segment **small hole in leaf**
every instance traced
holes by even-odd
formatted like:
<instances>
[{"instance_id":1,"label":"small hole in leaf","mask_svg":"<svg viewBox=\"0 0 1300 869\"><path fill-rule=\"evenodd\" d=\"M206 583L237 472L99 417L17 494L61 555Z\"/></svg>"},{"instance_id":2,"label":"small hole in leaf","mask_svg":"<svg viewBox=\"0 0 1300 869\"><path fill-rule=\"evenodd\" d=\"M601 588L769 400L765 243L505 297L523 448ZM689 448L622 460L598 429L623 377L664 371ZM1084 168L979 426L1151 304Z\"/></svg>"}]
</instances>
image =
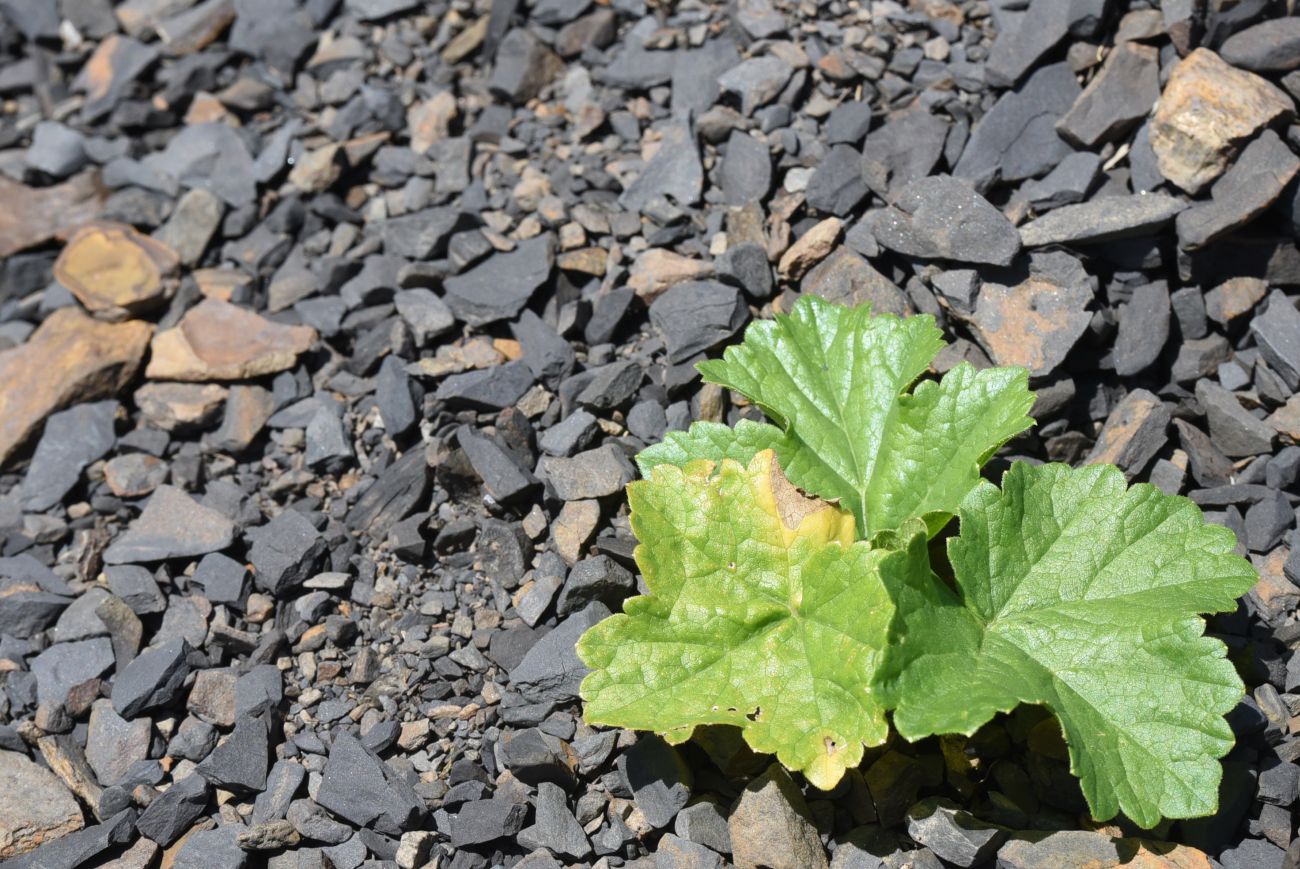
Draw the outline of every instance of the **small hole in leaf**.
<instances>
[{"instance_id":1,"label":"small hole in leaf","mask_svg":"<svg viewBox=\"0 0 1300 869\"><path fill-rule=\"evenodd\" d=\"M737 568L736 561L729 561L727 564L727 569L734 572Z\"/></svg>"},{"instance_id":2,"label":"small hole in leaf","mask_svg":"<svg viewBox=\"0 0 1300 869\"><path fill-rule=\"evenodd\" d=\"M755 721L760 720L762 711L761 706L760 707L756 707L754 711L746 714L747 719L751 721Z\"/></svg>"},{"instance_id":3,"label":"small hole in leaf","mask_svg":"<svg viewBox=\"0 0 1300 869\"><path fill-rule=\"evenodd\" d=\"M824 739L825 748L828 756L834 755L838 748L834 739L827 735Z\"/></svg>"}]
</instances>

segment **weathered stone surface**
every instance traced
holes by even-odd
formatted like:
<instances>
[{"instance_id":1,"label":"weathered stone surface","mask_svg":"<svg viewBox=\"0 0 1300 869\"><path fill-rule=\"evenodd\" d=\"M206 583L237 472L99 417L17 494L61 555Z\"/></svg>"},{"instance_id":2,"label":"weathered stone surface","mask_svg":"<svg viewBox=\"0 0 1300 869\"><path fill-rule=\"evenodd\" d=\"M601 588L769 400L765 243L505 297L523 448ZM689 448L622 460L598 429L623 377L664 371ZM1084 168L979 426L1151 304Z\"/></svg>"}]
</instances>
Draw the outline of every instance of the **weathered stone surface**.
<instances>
[{"instance_id":1,"label":"weathered stone surface","mask_svg":"<svg viewBox=\"0 0 1300 869\"><path fill-rule=\"evenodd\" d=\"M671 287L682 282L707 278L715 272L713 264L678 254L668 250L654 248L642 252L632 263L626 284L647 304L651 303Z\"/></svg>"},{"instance_id":2,"label":"weathered stone surface","mask_svg":"<svg viewBox=\"0 0 1300 869\"><path fill-rule=\"evenodd\" d=\"M842 231L843 223L839 218L829 217L817 223L792 244L782 256L778 264L778 273L787 278L797 280L829 254L838 240Z\"/></svg>"},{"instance_id":3,"label":"weathered stone surface","mask_svg":"<svg viewBox=\"0 0 1300 869\"><path fill-rule=\"evenodd\" d=\"M220 550L230 545L234 536L234 524L228 517L195 501L181 489L165 484L157 488L139 517L130 526L103 554L106 564L120 564L155 561L203 554Z\"/></svg>"},{"instance_id":4,"label":"weathered stone surface","mask_svg":"<svg viewBox=\"0 0 1300 869\"><path fill-rule=\"evenodd\" d=\"M160 54L156 47L149 46L131 37L114 34L99 43L92 57L82 68L81 73L73 83L74 88L84 92L87 98L81 109L82 119L89 122L97 120L110 112L126 95L127 91L136 78L157 60Z\"/></svg>"},{"instance_id":5,"label":"weathered stone surface","mask_svg":"<svg viewBox=\"0 0 1300 869\"><path fill-rule=\"evenodd\" d=\"M99 221L83 227L73 234L55 262L54 276L91 312L105 319L121 320L162 304L175 288L173 277L180 264L178 256L170 247L125 225Z\"/></svg>"},{"instance_id":6,"label":"weathered stone surface","mask_svg":"<svg viewBox=\"0 0 1300 869\"><path fill-rule=\"evenodd\" d=\"M1062 206L1020 227L1020 238L1025 247L1032 248L1061 243L1092 244L1130 237L1153 234L1173 220L1188 206L1183 200L1163 193L1141 193L1128 196L1104 197L1081 203Z\"/></svg>"},{"instance_id":7,"label":"weathered stone surface","mask_svg":"<svg viewBox=\"0 0 1300 869\"><path fill-rule=\"evenodd\" d=\"M1151 145L1155 152L1160 170L1166 179L1189 193L1198 192L1220 175L1235 157L1241 144L1265 126L1294 114L1294 104L1286 94L1259 76L1230 66L1208 48L1198 48L1181 61L1173 70L1158 103L1151 127Z\"/></svg>"},{"instance_id":8,"label":"weathered stone surface","mask_svg":"<svg viewBox=\"0 0 1300 869\"><path fill-rule=\"evenodd\" d=\"M1214 865L1205 853L1189 846L1135 839L1116 839L1101 832L1083 831L1062 831L1053 833L1022 834L1004 844L998 853L998 869L1058 869L1068 866L1096 869L1192 869L1210 869Z\"/></svg>"},{"instance_id":9,"label":"weathered stone surface","mask_svg":"<svg viewBox=\"0 0 1300 869\"><path fill-rule=\"evenodd\" d=\"M908 811L907 824L908 835L916 842L928 848L941 858L960 867L970 867L984 864L997 850L1008 834L1004 829L980 820L945 798L930 798L916 804Z\"/></svg>"},{"instance_id":10,"label":"weathered stone surface","mask_svg":"<svg viewBox=\"0 0 1300 869\"><path fill-rule=\"evenodd\" d=\"M1092 316L1086 308L1094 296L1091 280L1079 262L1068 254L1053 252L1031 254L1027 274L1015 283L985 282L980 291L973 320L975 336L997 365L1019 365L1027 368L1032 376L1044 376L1059 365L1087 328Z\"/></svg>"},{"instance_id":11,"label":"weathered stone surface","mask_svg":"<svg viewBox=\"0 0 1300 869\"><path fill-rule=\"evenodd\" d=\"M1008 266L1020 248L1020 239L1015 228L1006 217L966 183L948 176L933 176L914 181L902 188L891 207L877 214L872 227L875 237L883 246L908 256Z\"/></svg>"},{"instance_id":12,"label":"weathered stone surface","mask_svg":"<svg viewBox=\"0 0 1300 869\"><path fill-rule=\"evenodd\" d=\"M70 306L52 313L22 345L0 353L0 450L0 463L4 463L33 436L49 414L73 404L113 396L134 377L141 361L152 330L150 325L136 321L119 324L106 324L94 320Z\"/></svg>"},{"instance_id":13,"label":"weathered stone surface","mask_svg":"<svg viewBox=\"0 0 1300 869\"><path fill-rule=\"evenodd\" d=\"M619 202L628 210L640 212L651 200L661 196L667 197L683 205L693 205L699 201L703 188L703 170L693 125L688 117L678 117L661 129L658 148L637 177L620 196Z\"/></svg>"},{"instance_id":14,"label":"weathered stone surface","mask_svg":"<svg viewBox=\"0 0 1300 869\"><path fill-rule=\"evenodd\" d=\"M1094 148L1100 144L1120 138L1147 114L1160 95L1158 51L1155 47L1132 42L1124 42L1113 48L1101 69L1076 100L1070 111L1055 126L1063 137L1081 148Z\"/></svg>"},{"instance_id":15,"label":"weathered stone surface","mask_svg":"<svg viewBox=\"0 0 1300 869\"><path fill-rule=\"evenodd\" d=\"M446 304L457 318L473 326L481 326L518 315L536 290L549 279L554 265L554 248L552 235L544 234L521 243L513 252L496 254L467 272L447 279L444 284Z\"/></svg>"},{"instance_id":16,"label":"weathered stone surface","mask_svg":"<svg viewBox=\"0 0 1300 869\"><path fill-rule=\"evenodd\" d=\"M251 311L217 299L206 299L185 314L178 325L157 334L152 341L150 358L145 375L152 379L189 381L242 380L282 371L292 366L298 357L316 342L315 329L305 326L286 326L270 321Z\"/></svg>"},{"instance_id":17,"label":"weathered stone surface","mask_svg":"<svg viewBox=\"0 0 1300 869\"><path fill-rule=\"evenodd\" d=\"M403 778L367 749L353 736L342 732L337 734L324 770L316 800L327 809L355 824L369 826L384 834L399 835L424 818L426 811L423 803Z\"/></svg>"},{"instance_id":18,"label":"weathered stone surface","mask_svg":"<svg viewBox=\"0 0 1300 869\"><path fill-rule=\"evenodd\" d=\"M1235 163L1212 184L1210 201L1201 202L1179 214L1176 223L1180 246L1187 251L1201 248L1258 217L1280 196L1300 168L1300 160L1275 132L1266 129L1245 147Z\"/></svg>"},{"instance_id":19,"label":"weathered stone surface","mask_svg":"<svg viewBox=\"0 0 1300 869\"><path fill-rule=\"evenodd\" d=\"M1154 394L1144 389L1133 389L1110 413L1093 448L1085 460L1087 464L1102 463L1116 464L1131 479L1144 468L1165 444L1171 415L1169 408Z\"/></svg>"},{"instance_id":20,"label":"weathered stone surface","mask_svg":"<svg viewBox=\"0 0 1300 869\"><path fill-rule=\"evenodd\" d=\"M82 812L74 797L54 774L16 752L0 751L0 860L10 859L82 828L84 824Z\"/></svg>"},{"instance_id":21,"label":"weathered stone surface","mask_svg":"<svg viewBox=\"0 0 1300 869\"><path fill-rule=\"evenodd\" d=\"M97 218L102 212L109 192L102 186L98 172L85 172L61 184L49 187L37 188L22 185L7 177L0 177L0 200L6 204L0 211L0 259L17 252L57 237L62 238L87 221Z\"/></svg>"},{"instance_id":22,"label":"weathered stone surface","mask_svg":"<svg viewBox=\"0 0 1300 869\"><path fill-rule=\"evenodd\" d=\"M1293 16L1270 16L1266 19L1231 35L1220 46L1220 56L1228 63L1235 67L1256 72L1285 72L1300 67L1300 19Z\"/></svg>"},{"instance_id":23,"label":"weathered stone surface","mask_svg":"<svg viewBox=\"0 0 1300 869\"><path fill-rule=\"evenodd\" d=\"M228 390L218 384L200 383L154 382L145 384L135 391L133 398L142 415L151 425L162 430L184 432L207 427L216 417L227 398Z\"/></svg>"},{"instance_id":24,"label":"weathered stone surface","mask_svg":"<svg viewBox=\"0 0 1300 869\"><path fill-rule=\"evenodd\" d=\"M21 493L24 508L31 511L47 510L60 501L79 481L86 466L102 457L113 447L115 421L120 405L111 400L77 405L52 415L47 422L22 484Z\"/></svg>"},{"instance_id":25,"label":"weathered stone surface","mask_svg":"<svg viewBox=\"0 0 1300 869\"><path fill-rule=\"evenodd\" d=\"M749 319L749 311L740 292L735 288L716 281L682 282L669 289L650 306L650 321L665 339L670 360L679 362L716 347L736 335Z\"/></svg>"},{"instance_id":26,"label":"weathered stone surface","mask_svg":"<svg viewBox=\"0 0 1300 869\"><path fill-rule=\"evenodd\" d=\"M732 860L739 869L815 869L827 867L826 855L802 794L781 766L775 763L748 784L730 815L728 823L733 849Z\"/></svg>"}]
</instances>

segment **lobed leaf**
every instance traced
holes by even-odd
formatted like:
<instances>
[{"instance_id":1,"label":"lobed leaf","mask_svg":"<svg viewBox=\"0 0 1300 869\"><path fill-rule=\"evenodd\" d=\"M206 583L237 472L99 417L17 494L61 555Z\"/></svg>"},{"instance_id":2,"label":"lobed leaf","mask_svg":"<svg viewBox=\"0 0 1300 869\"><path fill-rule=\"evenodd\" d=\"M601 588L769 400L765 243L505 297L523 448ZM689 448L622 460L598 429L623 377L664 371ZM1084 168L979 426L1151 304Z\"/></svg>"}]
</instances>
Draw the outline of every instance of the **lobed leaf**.
<instances>
[{"instance_id":1,"label":"lobed leaf","mask_svg":"<svg viewBox=\"0 0 1300 869\"><path fill-rule=\"evenodd\" d=\"M687 739L698 724L737 725L755 751L775 754L788 768L800 770L818 787L829 788L862 759L864 746L880 745L888 735L883 706L870 690L893 611L881 576L926 563L925 536L919 522L911 526L912 545L900 553L874 549L855 540L853 515L826 503L804 497L786 480L771 450L762 450L746 466L730 459L656 465L648 479L628 485L632 528L641 542L634 553L649 593L626 601L624 610L593 627L578 641L578 654L592 670L581 685L587 722L658 731L674 742Z\"/></svg>"},{"instance_id":2,"label":"lobed leaf","mask_svg":"<svg viewBox=\"0 0 1300 869\"><path fill-rule=\"evenodd\" d=\"M907 391L945 345L932 317L871 316L869 306L843 307L806 294L788 314L750 325L741 344L727 348L722 359L699 364L705 379L740 392L760 407L777 425L743 423L733 431L714 423L698 423L639 456L643 472L660 463L682 464L697 459L745 461L760 449L773 448L790 480L808 492L852 510L863 538L904 525L911 518L924 518L932 534L949 521L966 493L978 483L980 467L998 447L1033 423L1027 415L1033 401L1023 369L995 368L980 371L962 362L937 382L924 381L909 395Z\"/></svg>"},{"instance_id":3,"label":"lobed leaf","mask_svg":"<svg viewBox=\"0 0 1300 869\"><path fill-rule=\"evenodd\" d=\"M972 733L996 714L1022 703L1046 704L1058 717L1069 747L1070 760L1095 819L1107 820L1121 811L1142 827L1153 827L1161 817L1192 817L1215 812L1221 768L1217 760L1229 751L1234 737L1223 717L1241 699L1243 687L1220 642L1204 636L1201 613L1231 610L1257 579L1249 563L1234 554L1235 536L1226 528L1206 524L1199 509L1186 498L1166 496L1150 484L1127 488L1122 473L1112 466L1016 465L1004 477L1002 489L981 482L960 505L960 536L947 542L957 591L917 572L884 574L897 610L891 633L891 651L877 675L877 689L895 709L894 725L909 740L942 733Z\"/></svg>"}]
</instances>

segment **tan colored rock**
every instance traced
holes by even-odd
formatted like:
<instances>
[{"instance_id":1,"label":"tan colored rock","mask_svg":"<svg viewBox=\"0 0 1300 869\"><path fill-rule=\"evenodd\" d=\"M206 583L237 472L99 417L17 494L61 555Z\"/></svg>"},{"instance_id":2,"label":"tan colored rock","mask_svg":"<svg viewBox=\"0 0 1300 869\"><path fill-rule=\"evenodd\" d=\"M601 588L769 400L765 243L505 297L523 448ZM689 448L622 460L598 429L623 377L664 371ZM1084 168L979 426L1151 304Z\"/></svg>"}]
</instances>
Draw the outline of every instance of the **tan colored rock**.
<instances>
[{"instance_id":1,"label":"tan colored rock","mask_svg":"<svg viewBox=\"0 0 1300 869\"><path fill-rule=\"evenodd\" d=\"M270 321L249 310L210 297L186 313L177 326L159 333L153 340L146 375L149 379L188 381L242 380L279 372L293 366L298 356L313 346L317 336L315 330L306 326L288 326Z\"/></svg>"},{"instance_id":2,"label":"tan colored rock","mask_svg":"<svg viewBox=\"0 0 1300 869\"><path fill-rule=\"evenodd\" d=\"M112 324L93 320L75 306L61 309L50 315L22 345L0 353L0 464L7 462L19 448L35 435L48 415L73 404L114 396L136 375L153 327L140 321Z\"/></svg>"},{"instance_id":3,"label":"tan colored rock","mask_svg":"<svg viewBox=\"0 0 1300 869\"><path fill-rule=\"evenodd\" d=\"M231 302L247 298L252 281L249 275L241 269L222 267L214 267L193 270L190 275L194 280L201 294L206 297Z\"/></svg>"},{"instance_id":4,"label":"tan colored rock","mask_svg":"<svg viewBox=\"0 0 1300 869\"><path fill-rule=\"evenodd\" d=\"M168 431L183 431L206 427L215 420L227 397L228 389L214 383L158 382L144 384L134 393L134 400L145 420L155 427Z\"/></svg>"},{"instance_id":5,"label":"tan colored rock","mask_svg":"<svg viewBox=\"0 0 1300 869\"><path fill-rule=\"evenodd\" d=\"M565 271L572 271L599 277L603 276L606 272L610 253L597 245L561 253L556 260L557 267Z\"/></svg>"},{"instance_id":6,"label":"tan colored rock","mask_svg":"<svg viewBox=\"0 0 1300 869\"><path fill-rule=\"evenodd\" d=\"M1264 127L1294 114L1294 103L1284 92L1260 76L1232 67L1210 49L1198 48L1181 61L1174 69L1159 100L1151 126L1150 140L1163 176L1186 192L1196 193L1223 173L1243 143Z\"/></svg>"},{"instance_id":7,"label":"tan colored rock","mask_svg":"<svg viewBox=\"0 0 1300 869\"><path fill-rule=\"evenodd\" d=\"M73 234L54 264L54 277L65 287L92 313L104 319L122 320L160 305L172 295L176 286L175 276L180 263L177 253L165 243L140 233L128 225L104 221L87 224Z\"/></svg>"},{"instance_id":8,"label":"tan colored rock","mask_svg":"<svg viewBox=\"0 0 1300 869\"><path fill-rule=\"evenodd\" d=\"M806 232L785 251L778 264L778 273L783 277L794 280L801 278L806 272L830 254L842 231L843 223L838 217L829 217L819 222Z\"/></svg>"},{"instance_id":9,"label":"tan colored rock","mask_svg":"<svg viewBox=\"0 0 1300 869\"><path fill-rule=\"evenodd\" d=\"M1249 276L1236 276L1228 279L1205 294L1205 302L1206 312L1210 319L1224 326L1251 312L1267 293L1268 283L1260 278Z\"/></svg>"},{"instance_id":10,"label":"tan colored rock","mask_svg":"<svg viewBox=\"0 0 1300 869\"><path fill-rule=\"evenodd\" d=\"M53 187L33 188L0 176L0 201L5 205L0 210L0 258L55 238L64 238L77 227L101 215L109 192L102 186L97 172L86 172Z\"/></svg>"},{"instance_id":11,"label":"tan colored rock","mask_svg":"<svg viewBox=\"0 0 1300 869\"><path fill-rule=\"evenodd\" d=\"M135 498L145 496L153 491L166 480L169 470L168 464L158 458L146 453L127 453L109 460L104 466L104 478L111 491L118 497Z\"/></svg>"},{"instance_id":12,"label":"tan colored rock","mask_svg":"<svg viewBox=\"0 0 1300 869\"><path fill-rule=\"evenodd\" d=\"M690 258L663 249L653 248L640 254L630 268L627 283L643 301L649 304L674 285L687 281L700 279L711 276L714 270L713 264Z\"/></svg>"},{"instance_id":13,"label":"tan colored rock","mask_svg":"<svg viewBox=\"0 0 1300 869\"><path fill-rule=\"evenodd\" d=\"M16 752L0 751L0 860L6 860L32 850L44 843L82 829L84 822L82 813L74 797L53 773Z\"/></svg>"},{"instance_id":14,"label":"tan colored rock","mask_svg":"<svg viewBox=\"0 0 1300 869\"><path fill-rule=\"evenodd\" d=\"M1291 396L1287 403L1273 412L1266 420L1281 436L1284 441L1294 444L1300 444L1300 394Z\"/></svg>"},{"instance_id":15,"label":"tan colored rock","mask_svg":"<svg viewBox=\"0 0 1300 869\"><path fill-rule=\"evenodd\" d=\"M304 154L289 172L287 179L292 186L305 193L319 193L329 188L340 176L343 166L342 146L338 144L329 144Z\"/></svg>"},{"instance_id":16,"label":"tan colored rock","mask_svg":"<svg viewBox=\"0 0 1300 869\"><path fill-rule=\"evenodd\" d=\"M1066 867L1087 867L1091 869L1209 869L1214 865L1205 853L1191 846L1132 838L1114 838L1102 832L1084 831L1062 831L1053 833L1023 834L1023 838L1009 840L998 852L998 866L1002 869L1062 869Z\"/></svg>"},{"instance_id":17,"label":"tan colored rock","mask_svg":"<svg viewBox=\"0 0 1300 869\"><path fill-rule=\"evenodd\" d=\"M410 148L418 154L423 154L433 145L449 137L452 122L456 119L458 112L455 96L451 91L447 90L438 93L429 99L415 104L407 111L407 120L410 133Z\"/></svg>"},{"instance_id":18,"label":"tan colored rock","mask_svg":"<svg viewBox=\"0 0 1300 869\"><path fill-rule=\"evenodd\" d=\"M571 567L585 555L585 547L598 527L600 519L600 504L594 500L578 500L565 503L552 526L552 533L557 551Z\"/></svg>"}]
</instances>

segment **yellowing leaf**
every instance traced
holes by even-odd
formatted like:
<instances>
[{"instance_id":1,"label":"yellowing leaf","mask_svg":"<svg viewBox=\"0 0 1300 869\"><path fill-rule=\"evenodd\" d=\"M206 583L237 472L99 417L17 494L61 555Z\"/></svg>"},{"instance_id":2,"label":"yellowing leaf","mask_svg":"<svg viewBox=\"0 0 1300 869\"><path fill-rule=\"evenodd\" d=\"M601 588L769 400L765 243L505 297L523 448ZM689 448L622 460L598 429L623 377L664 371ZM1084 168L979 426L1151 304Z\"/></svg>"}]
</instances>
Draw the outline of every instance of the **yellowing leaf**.
<instances>
[{"instance_id":1,"label":"yellowing leaf","mask_svg":"<svg viewBox=\"0 0 1300 869\"><path fill-rule=\"evenodd\" d=\"M881 574L925 563L925 533L919 522L909 527L912 546L898 553L875 549L855 540L852 514L804 496L785 479L771 450L762 450L745 466L731 460L657 465L649 479L628 486L632 527L640 542L635 554L649 593L626 602L624 610L590 629L578 643L578 654L592 670L581 687L588 722L656 731L675 741L687 739L698 724L729 724L741 727L752 749L775 754L788 768L800 770L818 787L829 788L862 759L863 747L883 743L887 733L884 710L870 688L893 612Z\"/></svg>"}]
</instances>

